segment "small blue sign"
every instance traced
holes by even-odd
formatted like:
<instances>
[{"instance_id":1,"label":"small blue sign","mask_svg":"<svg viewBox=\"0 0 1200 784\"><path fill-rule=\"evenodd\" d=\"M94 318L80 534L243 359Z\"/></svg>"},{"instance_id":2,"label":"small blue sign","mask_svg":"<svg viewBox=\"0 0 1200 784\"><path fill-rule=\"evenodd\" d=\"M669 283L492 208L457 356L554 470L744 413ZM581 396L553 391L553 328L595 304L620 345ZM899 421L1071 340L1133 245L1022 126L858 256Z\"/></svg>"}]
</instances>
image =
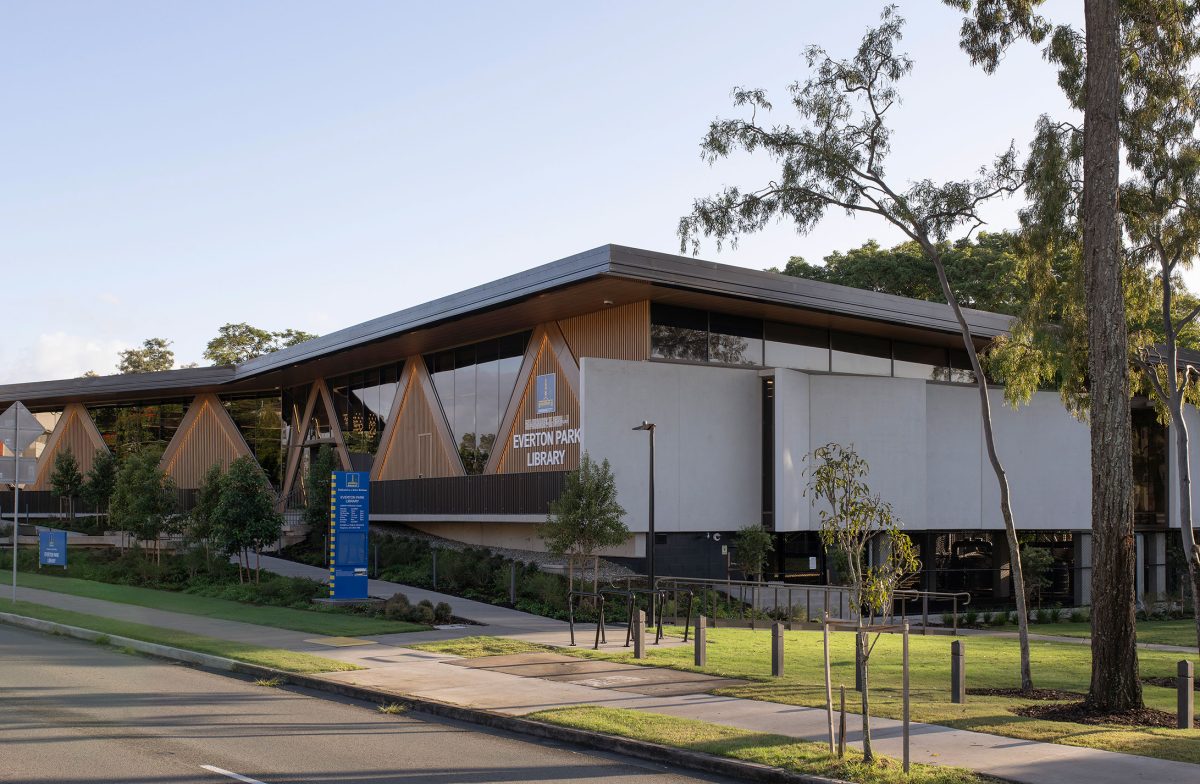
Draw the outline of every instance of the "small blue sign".
<instances>
[{"instance_id":1,"label":"small blue sign","mask_svg":"<svg viewBox=\"0 0 1200 784\"><path fill-rule=\"evenodd\" d=\"M536 376L536 414L542 414L556 413L556 373L550 373Z\"/></svg>"},{"instance_id":2,"label":"small blue sign","mask_svg":"<svg viewBox=\"0 0 1200 784\"><path fill-rule=\"evenodd\" d=\"M39 563L43 566L60 566L67 568L67 531L41 531L39 538Z\"/></svg>"},{"instance_id":3,"label":"small blue sign","mask_svg":"<svg viewBox=\"0 0 1200 784\"><path fill-rule=\"evenodd\" d=\"M329 586L331 599L368 599L369 474L365 472L351 472L339 471L332 473L331 480L329 556Z\"/></svg>"}]
</instances>

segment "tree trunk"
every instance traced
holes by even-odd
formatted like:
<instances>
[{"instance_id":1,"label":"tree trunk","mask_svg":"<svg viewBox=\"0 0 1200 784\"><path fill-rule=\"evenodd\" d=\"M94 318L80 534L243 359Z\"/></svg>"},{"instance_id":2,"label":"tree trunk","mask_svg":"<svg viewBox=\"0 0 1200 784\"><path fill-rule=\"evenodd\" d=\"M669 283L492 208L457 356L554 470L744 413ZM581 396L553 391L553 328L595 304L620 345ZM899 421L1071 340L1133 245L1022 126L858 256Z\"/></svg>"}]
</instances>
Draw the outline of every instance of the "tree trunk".
<instances>
[{"instance_id":1,"label":"tree trunk","mask_svg":"<svg viewBox=\"0 0 1200 784\"><path fill-rule=\"evenodd\" d=\"M255 575L255 583L259 585L261 574L261 551L257 546L255 549L256 560Z\"/></svg>"},{"instance_id":2,"label":"tree trunk","mask_svg":"<svg viewBox=\"0 0 1200 784\"><path fill-rule=\"evenodd\" d=\"M1180 385L1178 371L1178 346L1175 326L1171 315L1173 294L1170 264L1163 258L1162 271L1162 308L1166 342L1168 368L1167 377L1167 388L1172 429L1175 436L1179 492L1178 516L1183 550L1191 585L1197 637L1197 650L1200 651L1200 586L1197 582L1198 562L1200 558L1200 548L1197 548L1193 527L1189 441L1189 433L1185 417L1185 393L1189 380L1187 374Z\"/></svg>"},{"instance_id":3,"label":"tree trunk","mask_svg":"<svg viewBox=\"0 0 1200 784\"><path fill-rule=\"evenodd\" d=\"M866 764L872 764L874 760L872 745L871 734L869 704L869 681L868 677L869 667L868 657L869 653L867 642L868 638L866 633L860 630L857 634L857 643L859 647L861 659L861 681L862 731L863 759Z\"/></svg>"},{"instance_id":4,"label":"tree trunk","mask_svg":"<svg viewBox=\"0 0 1200 784\"><path fill-rule=\"evenodd\" d=\"M1092 579L1092 671L1087 703L1097 711L1125 710L1142 706L1135 629L1135 559L1133 526L1130 392L1126 321L1119 250L1118 200L1119 166L1119 0L1085 0L1086 45L1087 51L1084 145L1083 236L1088 332L1088 367L1091 435L1093 560Z\"/></svg>"},{"instance_id":5,"label":"tree trunk","mask_svg":"<svg viewBox=\"0 0 1200 784\"><path fill-rule=\"evenodd\" d=\"M1033 689L1028 626L1028 614L1023 571L1017 529L1012 509L1010 490L1005 470L996 452L990 402L986 378L981 367L971 331L950 285L941 255L929 239L921 243L926 254L934 263L943 294L954 314L960 330L965 348L971 363L979 396L982 427L988 459L999 486L1001 508L1012 567L1012 575L1018 618L1021 690L1026 691Z\"/></svg>"}]
</instances>

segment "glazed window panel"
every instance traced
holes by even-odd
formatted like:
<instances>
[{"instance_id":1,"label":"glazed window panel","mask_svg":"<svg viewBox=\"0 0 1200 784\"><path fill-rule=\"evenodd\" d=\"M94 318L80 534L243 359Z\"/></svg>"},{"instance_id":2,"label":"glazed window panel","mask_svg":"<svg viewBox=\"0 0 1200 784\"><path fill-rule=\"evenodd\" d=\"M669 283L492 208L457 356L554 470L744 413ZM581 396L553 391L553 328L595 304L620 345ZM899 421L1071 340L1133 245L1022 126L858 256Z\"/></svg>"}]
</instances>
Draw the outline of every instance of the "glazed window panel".
<instances>
[{"instance_id":1,"label":"glazed window panel","mask_svg":"<svg viewBox=\"0 0 1200 784\"><path fill-rule=\"evenodd\" d=\"M892 375L891 360L891 345L889 340L872 336L838 332L831 333L831 370L836 373L888 376Z\"/></svg>"},{"instance_id":2,"label":"glazed window panel","mask_svg":"<svg viewBox=\"0 0 1200 784\"><path fill-rule=\"evenodd\" d=\"M949 369L946 348L902 342L895 342L893 346L893 374L897 377L942 381L948 379Z\"/></svg>"},{"instance_id":3,"label":"glazed window panel","mask_svg":"<svg viewBox=\"0 0 1200 784\"><path fill-rule=\"evenodd\" d=\"M709 341L708 360L717 363L760 366L763 362L763 324L761 320L727 315L719 313L709 313Z\"/></svg>"},{"instance_id":4,"label":"glazed window panel","mask_svg":"<svg viewBox=\"0 0 1200 784\"><path fill-rule=\"evenodd\" d=\"M656 358L689 360L707 362L709 357L708 314L704 311L659 304L651 304L651 356Z\"/></svg>"},{"instance_id":5,"label":"glazed window panel","mask_svg":"<svg viewBox=\"0 0 1200 784\"><path fill-rule=\"evenodd\" d=\"M830 368L830 343L829 330L823 328L772 322L767 322L765 326L765 362L766 366L829 372Z\"/></svg>"},{"instance_id":6,"label":"glazed window panel","mask_svg":"<svg viewBox=\"0 0 1200 784\"><path fill-rule=\"evenodd\" d=\"M403 366L401 362L362 371L331 379L328 384L341 431L348 451L353 454L374 456L378 450L387 416L395 396L398 378Z\"/></svg>"}]
</instances>

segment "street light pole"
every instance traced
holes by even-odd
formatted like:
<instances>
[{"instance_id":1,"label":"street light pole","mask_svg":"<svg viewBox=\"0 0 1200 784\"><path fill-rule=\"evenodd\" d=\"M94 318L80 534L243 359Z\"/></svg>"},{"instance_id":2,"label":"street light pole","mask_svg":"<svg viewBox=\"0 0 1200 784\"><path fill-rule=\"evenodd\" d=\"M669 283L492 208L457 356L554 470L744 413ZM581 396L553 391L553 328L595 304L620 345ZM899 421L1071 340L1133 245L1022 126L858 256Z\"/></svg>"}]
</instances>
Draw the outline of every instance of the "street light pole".
<instances>
[{"instance_id":1,"label":"street light pole","mask_svg":"<svg viewBox=\"0 0 1200 784\"><path fill-rule=\"evenodd\" d=\"M648 622L652 627L656 624L655 613L655 580L656 576L655 567L655 435L656 424L644 420L641 425L634 427L634 431L649 431L649 491L648 514L647 553L647 567L649 587L652 593L649 605L650 609Z\"/></svg>"}]
</instances>

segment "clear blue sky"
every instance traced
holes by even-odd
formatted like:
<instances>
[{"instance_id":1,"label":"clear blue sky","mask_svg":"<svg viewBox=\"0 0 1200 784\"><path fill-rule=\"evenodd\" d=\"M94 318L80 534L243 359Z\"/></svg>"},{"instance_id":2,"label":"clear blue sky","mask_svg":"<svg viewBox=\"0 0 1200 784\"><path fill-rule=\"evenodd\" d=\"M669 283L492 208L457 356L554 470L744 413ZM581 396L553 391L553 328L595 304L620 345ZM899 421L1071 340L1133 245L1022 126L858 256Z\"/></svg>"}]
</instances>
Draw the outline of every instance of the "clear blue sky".
<instances>
[{"instance_id":1,"label":"clear blue sky","mask_svg":"<svg viewBox=\"0 0 1200 784\"><path fill-rule=\"evenodd\" d=\"M757 184L771 173L765 162L742 157L710 168L698 158L698 143L712 118L729 114L730 87L762 86L775 96L779 121L792 121L783 88L805 74L800 52L811 42L848 55L882 6L873 2L654 2L570 3L10 2L0 32L2 178L0 203L0 294L8 293L0 350L0 383L112 371L117 350L154 335L172 339L180 362L199 361L206 341L227 321L324 333L611 241L674 253L676 223L694 198L728 184ZM1051 70L1030 46L1017 46L996 77L972 68L957 46L958 15L935 0L901 2L908 24L904 45L918 63L896 116L892 171L904 177L963 177L1015 139L1023 149L1038 113L1066 114ZM755 268L782 264L794 253L813 261L873 238L890 243L898 237L875 221L832 215L808 237L783 224L745 241L736 252L703 251L705 258ZM993 228L1013 225L1015 202L991 210ZM1053 12L1078 14L1077 3L1051 1Z\"/></svg>"}]
</instances>

